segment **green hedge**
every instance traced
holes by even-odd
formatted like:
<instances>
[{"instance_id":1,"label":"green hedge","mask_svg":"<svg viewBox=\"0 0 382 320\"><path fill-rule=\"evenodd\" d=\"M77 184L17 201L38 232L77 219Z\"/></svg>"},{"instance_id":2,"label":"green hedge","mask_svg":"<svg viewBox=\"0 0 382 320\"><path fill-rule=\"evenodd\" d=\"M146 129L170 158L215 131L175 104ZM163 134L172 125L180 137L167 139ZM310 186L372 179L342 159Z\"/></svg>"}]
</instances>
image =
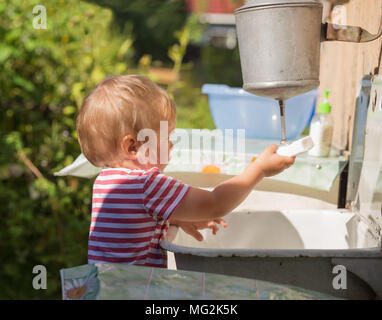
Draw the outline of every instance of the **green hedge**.
<instances>
[{"instance_id":1,"label":"green hedge","mask_svg":"<svg viewBox=\"0 0 382 320\"><path fill-rule=\"evenodd\" d=\"M0 145L0 258L0 299L60 298L59 269L87 263L87 239L89 230L92 180L54 177L52 173L71 163L80 152L75 130L75 116L86 93L106 75L129 72L129 62L133 54L132 39L129 35L114 34L108 26L113 15L110 10L101 8L95 5L75 0L52 0L44 3L47 10L47 29L36 30L32 26L34 6L42 3L38 0L7 0L0 2L0 106L1 110L0 125L1 138ZM48 272L47 290L36 290L32 289L33 265L44 264Z\"/></svg>"},{"instance_id":2,"label":"green hedge","mask_svg":"<svg viewBox=\"0 0 382 320\"><path fill-rule=\"evenodd\" d=\"M59 269L71 267L87 263L87 243L90 220L92 180L69 177L56 178L53 173L70 164L80 152L75 129L75 118L84 97L101 79L110 74L144 73L151 62L150 55L144 55L135 66L136 53L133 47L133 28L127 23L123 33L115 27L112 11L87 2L75 0L51 0L43 3L39 0L2 0L0 4L0 213L0 299L61 299ZM179 126L213 128L206 97L201 95L200 88L182 80L167 88L179 107ZM182 61L190 35L187 27L173 35L177 42L168 49L168 57L177 73L184 69ZM40 264L45 265L48 272L47 290L36 290L32 289L33 267ZM34 5L44 4L47 10L47 29L34 29L32 23L35 16L32 12Z\"/></svg>"}]
</instances>

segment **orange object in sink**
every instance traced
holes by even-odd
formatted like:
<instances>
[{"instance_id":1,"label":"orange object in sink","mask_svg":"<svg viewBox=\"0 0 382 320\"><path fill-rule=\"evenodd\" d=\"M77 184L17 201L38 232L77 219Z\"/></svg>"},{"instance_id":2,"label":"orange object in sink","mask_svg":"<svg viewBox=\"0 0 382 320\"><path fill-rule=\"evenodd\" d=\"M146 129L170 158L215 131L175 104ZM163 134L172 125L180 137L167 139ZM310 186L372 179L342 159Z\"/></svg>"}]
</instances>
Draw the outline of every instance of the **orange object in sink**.
<instances>
[{"instance_id":1,"label":"orange object in sink","mask_svg":"<svg viewBox=\"0 0 382 320\"><path fill-rule=\"evenodd\" d=\"M205 166L202 170L203 173L220 173L220 168L217 167L212 165L207 165L209 166Z\"/></svg>"}]
</instances>

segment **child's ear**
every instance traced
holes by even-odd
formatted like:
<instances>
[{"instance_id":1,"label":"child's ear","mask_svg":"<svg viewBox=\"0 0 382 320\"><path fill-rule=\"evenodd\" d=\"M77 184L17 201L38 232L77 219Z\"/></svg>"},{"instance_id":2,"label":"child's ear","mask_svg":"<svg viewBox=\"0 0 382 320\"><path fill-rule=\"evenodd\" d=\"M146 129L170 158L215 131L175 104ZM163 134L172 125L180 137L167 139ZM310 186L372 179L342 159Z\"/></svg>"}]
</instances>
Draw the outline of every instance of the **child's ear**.
<instances>
[{"instance_id":1,"label":"child's ear","mask_svg":"<svg viewBox=\"0 0 382 320\"><path fill-rule=\"evenodd\" d=\"M137 158L138 147L138 143L136 139L131 135L126 135L128 136L123 137L121 143L121 147L124 154L130 160L136 160Z\"/></svg>"}]
</instances>

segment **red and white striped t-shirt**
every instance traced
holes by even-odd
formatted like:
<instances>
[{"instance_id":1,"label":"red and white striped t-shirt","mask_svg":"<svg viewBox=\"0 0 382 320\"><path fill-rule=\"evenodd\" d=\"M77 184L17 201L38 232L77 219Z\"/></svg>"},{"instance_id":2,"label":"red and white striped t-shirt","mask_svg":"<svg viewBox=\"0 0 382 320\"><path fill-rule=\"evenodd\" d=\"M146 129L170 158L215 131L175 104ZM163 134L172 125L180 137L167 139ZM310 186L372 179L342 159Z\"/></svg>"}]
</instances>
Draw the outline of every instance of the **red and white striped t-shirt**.
<instances>
[{"instance_id":1,"label":"red and white striped t-shirt","mask_svg":"<svg viewBox=\"0 0 382 320\"><path fill-rule=\"evenodd\" d=\"M167 231L169 218L191 187L161 173L157 167L148 170L134 170L122 168L104 168L95 180L93 190L92 215L88 247L88 263L123 263L150 266L167 267L167 258L165 253L159 246L160 238Z\"/></svg>"}]
</instances>

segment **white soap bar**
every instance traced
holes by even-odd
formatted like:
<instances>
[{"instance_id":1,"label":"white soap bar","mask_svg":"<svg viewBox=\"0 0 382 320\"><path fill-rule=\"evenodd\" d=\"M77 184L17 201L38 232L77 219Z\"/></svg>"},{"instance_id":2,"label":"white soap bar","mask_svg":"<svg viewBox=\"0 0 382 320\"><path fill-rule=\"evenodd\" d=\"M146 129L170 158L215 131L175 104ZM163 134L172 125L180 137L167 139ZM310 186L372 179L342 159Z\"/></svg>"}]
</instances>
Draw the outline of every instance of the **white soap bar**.
<instances>
[{"instance_id":1,"label":"white soap bar","mask_svg":"<svg viewBox=\"0 0 382 320\"><path fill-rule=\"evenodd\" d=\"M313 148L314 144L312 138L308 136L293 142L292 144L284 146L279 147L277 151L278 154L282 156L288 156L290 157L299 155L307 152L311 149Z\"/></svg>"}]
</instances>

